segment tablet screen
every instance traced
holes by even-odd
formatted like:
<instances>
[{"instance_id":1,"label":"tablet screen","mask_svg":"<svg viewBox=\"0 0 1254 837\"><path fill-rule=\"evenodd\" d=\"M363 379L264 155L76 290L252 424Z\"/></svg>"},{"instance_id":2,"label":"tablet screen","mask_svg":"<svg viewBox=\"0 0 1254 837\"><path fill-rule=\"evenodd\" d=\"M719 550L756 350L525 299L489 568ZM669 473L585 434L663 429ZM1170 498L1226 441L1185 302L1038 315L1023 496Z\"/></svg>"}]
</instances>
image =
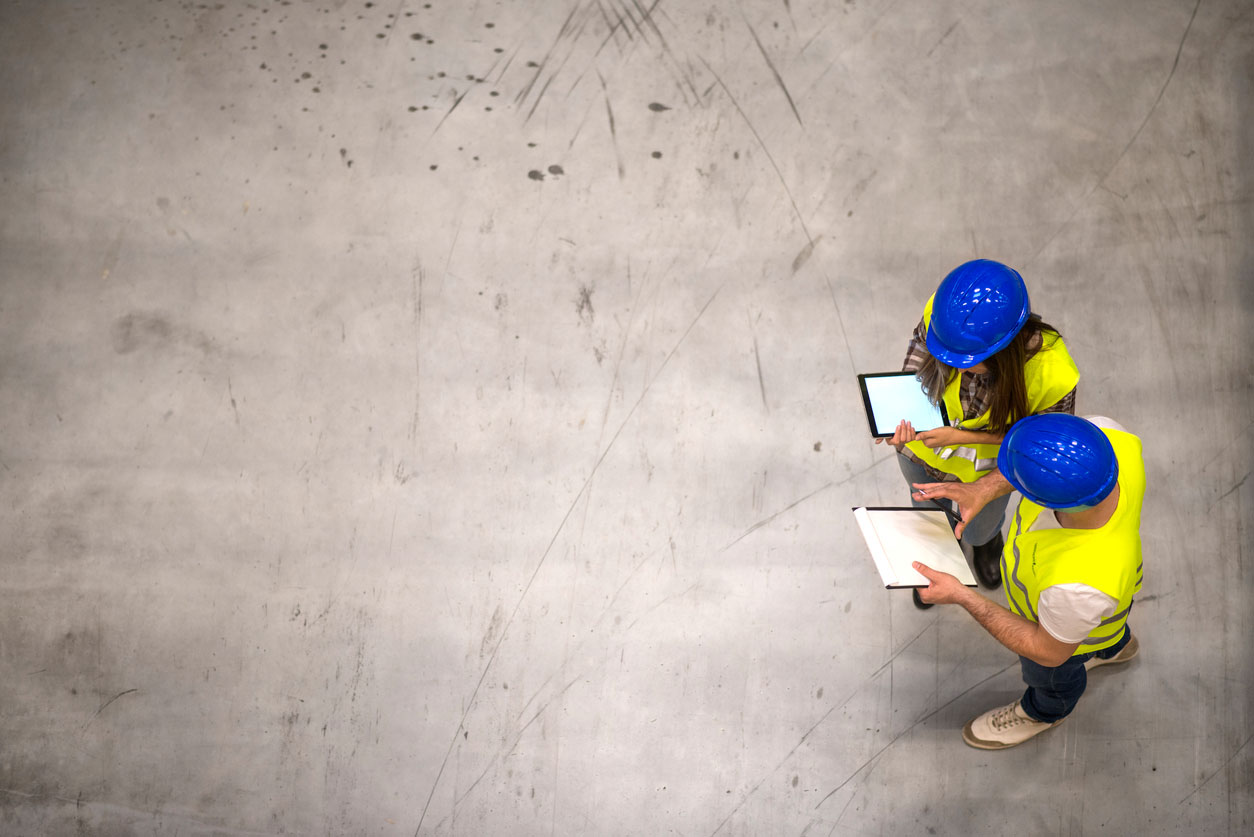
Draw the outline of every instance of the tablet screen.
<instances>
[{"instance_id":1,"label":"tablet screen","mask_svg":"<svg viewBox=\"0 0 1254 837\"><path fill-rule=\"evenodd\" d=\"M858 377L872 435L878 437L891 437L900 421L905 420L910 422L916 431L931 429L947 424L947 417L942 407L929 402L920 383L912 372L861 374Z\"/></svg>"}]
</instances>

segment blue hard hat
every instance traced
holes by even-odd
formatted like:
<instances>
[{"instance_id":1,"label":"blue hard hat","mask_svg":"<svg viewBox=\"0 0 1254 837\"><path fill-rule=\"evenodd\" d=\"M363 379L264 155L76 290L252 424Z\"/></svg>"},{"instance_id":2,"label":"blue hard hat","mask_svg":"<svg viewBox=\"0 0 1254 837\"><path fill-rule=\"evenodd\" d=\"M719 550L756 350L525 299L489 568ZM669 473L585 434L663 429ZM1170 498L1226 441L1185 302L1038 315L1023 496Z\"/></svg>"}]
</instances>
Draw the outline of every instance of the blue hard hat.
<instances>
[{"instance_id":1,"label":"blue hard hat","mask_svg":"<svg viewBox=\"0 0 1254 837\"><path fill-rule=\"evenodd\" d=\"M1026 287L1018 272L998 262L990 260L973 260L958 266L942 280L935 295L926 340L928 351L943 364L958 368L970 368L1006 346L1018 333L1030 315L1030 304Z\"/></svg>"},{"instance_id":2,"label":"blue hard hat","mask_svg":"<svg viewBox=\"0 0 1254 837\"><path fill-rule=\"evenodd\" d=\"M1063 413L1048 413L1027 417L1015 423L1002 440L998 455L998 468L1008 481L1029 500L1046 507L1056 509L1096 505L1114 489L1118 474L1118 465L1111 442L1096 425L1082 418Z\"/></svg>"}]
</instances>

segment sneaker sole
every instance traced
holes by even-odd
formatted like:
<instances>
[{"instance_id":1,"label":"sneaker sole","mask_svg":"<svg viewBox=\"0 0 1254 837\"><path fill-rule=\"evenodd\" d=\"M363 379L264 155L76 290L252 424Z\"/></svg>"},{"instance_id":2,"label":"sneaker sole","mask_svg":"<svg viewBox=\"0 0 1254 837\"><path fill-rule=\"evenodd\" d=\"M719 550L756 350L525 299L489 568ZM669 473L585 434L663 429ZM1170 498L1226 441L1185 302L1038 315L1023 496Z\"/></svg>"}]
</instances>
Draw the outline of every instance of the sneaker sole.
<instances>
[{"instance_id":1,"label":"sneaker sole","mask_svg":"<svg viewBox=\"0 0 1254 837\"><path fill-rule=\"evenodd\" d=\"M964 727L962 733L964 743L974 748L993 751L1007 749L1022 745L1062 723L1067 719L1063 718L1030 737L1018 742L1008 743L987 741L975 737L972 731L973 721L969 721Z\"/></svg>"},{"instance_id":2,"label":"sneaker sole","mask_svg":"<svg viewBox=\"0 0 1254 837\"><path fill-rule=\"evenodd\" d=\"M1096 668L1106 665L1127 663L1136 658L1139 654L1139 641L1134 634L1129 642L1121 652L1113 658L1105 659L1094 657L1085 663L1085 667L1086 671L1090 671Z\"/></svg>"}]
</instances>

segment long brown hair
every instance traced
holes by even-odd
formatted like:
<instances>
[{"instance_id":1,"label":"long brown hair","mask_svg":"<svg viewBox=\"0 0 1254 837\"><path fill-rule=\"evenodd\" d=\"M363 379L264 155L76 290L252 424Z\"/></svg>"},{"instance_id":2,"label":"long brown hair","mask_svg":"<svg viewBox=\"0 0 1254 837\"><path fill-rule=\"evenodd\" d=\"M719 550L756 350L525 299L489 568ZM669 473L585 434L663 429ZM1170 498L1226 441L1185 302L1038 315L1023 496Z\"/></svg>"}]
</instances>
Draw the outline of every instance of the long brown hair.
<instances>
[{"instance_id":1,"label":"long brown hair","mask_svg":"<svg viewBox=\"0 0 1254 837\"><path fill-rule=\"evenodd\" d=\"M1027 391L1024 370L1027 360L1041 350L1047 339L1058 339L1059 331L1032 313L1014 338L1004 347L983 361L987 369L992 393L987 430L1000 433L1028 414ZM932 403L940 403L947 385L961 371L945 364L930 355L916 373ZM951 416L950 421L958 421L961 417Z\"/></svg>"}]
</instances>

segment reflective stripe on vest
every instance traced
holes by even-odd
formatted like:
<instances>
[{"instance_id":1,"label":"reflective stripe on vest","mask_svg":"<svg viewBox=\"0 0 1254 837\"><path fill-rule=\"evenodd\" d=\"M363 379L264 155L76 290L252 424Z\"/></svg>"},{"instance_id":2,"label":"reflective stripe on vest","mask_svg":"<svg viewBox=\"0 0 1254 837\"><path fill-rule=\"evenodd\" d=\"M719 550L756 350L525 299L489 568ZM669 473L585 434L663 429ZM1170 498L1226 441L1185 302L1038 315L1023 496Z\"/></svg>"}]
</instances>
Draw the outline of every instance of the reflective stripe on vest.
<instances>
[{"instance_id":1,"label":"reflective stripe on vest","mask_svg":"<svg viewBox=\"0 0 1254 837\"><path fill-rule=\"evenodd\" d=\"M997 464L997 453L999 446L995 445L979 445L972 447L958 445L931 449L941 461L947 461L954 457L971 462L972 467L978 476L995 468ZM981 454L985 448L992 448L993 453L991 457L981 458Z\"/></svg>"},{"instance_id":2,"label":"reflective stripe on vest","mask_svg":"<svg viewBox=\"0 0 1254 837\"><path fill-rule=\"evenodd\" d=\"M1041 349L1028 359L1024 368L1028 414L1035 414L1055 404L1076 387L1080 375L1061 337L1044 335ZM955 475L963 482L971 482L995 468L999 444L958 445L930 448L916 440L905 445L920 461L942 472ZM963 429L978 430L988 427L989 410L971 420L960 420L964 413L960 400L961 374L955 374L947 384L942 397L952 424ZM923 314L925 329L929 326L934 296L926 303Z\"/></svg>"},{"instance_id":3,"label":"reflective stripe on vest","mask_svg":"<svg viewBox=\"0 0 1254 837\"><path fill-rule=\"evenodd\" d=\"M1122 636L1134 595L1141 590L1143 575L1139 527L1145 480L1140 440L1131 434L1109 429L1102 429L1113 445L1119 465L1119 502L1109 521L1097 530L1064 529L1030 530L1039 515L1049 510L1026 499L1021 500L1016 510L1008 542L1003 550L1002 567L1006 597L1012 611L1033 622L1039 622L1036 609L1041 591L1056 584L1081 583L1095 588L1118 600L1116 612L1099 623L1081 643L1074 653L1083 654L1111 646Z\"/></svg>"},{"instance_id":4,"label":"reflective stripe on vest","mask_svg":"<svg viewBox=\"0 0 1254 837\"><path fill-rule=\"evenodd\" d=\"M1034 622L1038 619L1031 603L1036 597L1030 597L1027 587L1020 579L1021 558L1018 541L1022 531L1022 502L1016 508L1015 517L1010 539L1003 549L1002 562L1002 577L1009 582L1007 586L1014 585L1019 595L1012 595L1007 591L1007 601L1020 616ZM1014 563L1012 567L1007 565L1007 556L1013 553Z\"/></svg>"}]
</instances>

